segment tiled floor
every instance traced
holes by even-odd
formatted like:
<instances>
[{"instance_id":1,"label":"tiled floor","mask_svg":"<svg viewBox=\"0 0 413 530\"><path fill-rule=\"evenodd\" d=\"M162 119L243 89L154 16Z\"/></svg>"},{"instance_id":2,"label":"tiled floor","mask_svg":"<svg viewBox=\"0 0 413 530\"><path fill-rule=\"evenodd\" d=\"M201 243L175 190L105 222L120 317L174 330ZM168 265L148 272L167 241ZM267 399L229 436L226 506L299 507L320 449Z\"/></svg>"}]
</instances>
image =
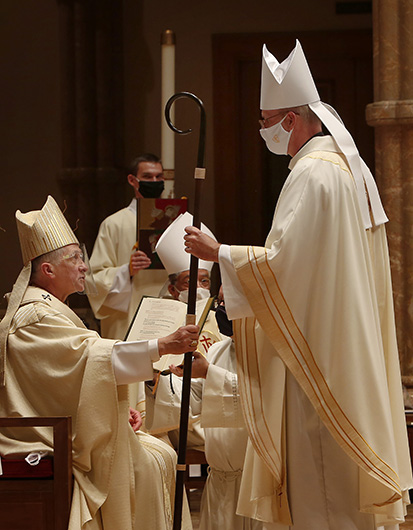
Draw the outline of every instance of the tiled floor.
<instances>
[{"instance_id":1,"label":"tiled floor","mask_svg":"<svg viewBox=\"0 0 413 530\"><path fill-rule=\"evenodd\" d=\"M400 530L413 530L413 505L409 505L411 506L408 506L408 511L406 521L404 524L400 525Z\"/></svg>"},{"instance_id":2,"label":"tiled floor","mask_svg":"<svg viewBox=\"0 0 413 530\"><path fill-rule=\"evenodd\" d=\"M194 530L199 530L199 512L200 502L202 491L200 490L191 490L189 495L189 499L191 510L192 521ZM400 530L413 530L413 505L408 506L408 512L405 524L400 525Z\"/></svg>"}]
</instances>

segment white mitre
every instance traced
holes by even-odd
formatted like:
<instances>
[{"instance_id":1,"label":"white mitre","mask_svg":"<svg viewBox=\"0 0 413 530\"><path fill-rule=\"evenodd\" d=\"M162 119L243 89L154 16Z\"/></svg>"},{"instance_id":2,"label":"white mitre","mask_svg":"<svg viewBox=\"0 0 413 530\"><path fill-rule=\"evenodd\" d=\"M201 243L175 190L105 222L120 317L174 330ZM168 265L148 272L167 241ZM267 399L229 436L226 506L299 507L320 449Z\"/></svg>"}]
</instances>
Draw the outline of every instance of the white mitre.
<instances>
[{"instance_id":1,"label":"white mitre","mask_svg":"<svg viewBox=\"0 0 413 530\"><path fill-rule=\"evenodd\" d=\"M388 221L379 196L376 184L367 166L361 158L353 139L334 109L321 101L300 43L297 39L295 47L287 58L281 63L269 52L264 43L263 48L261 86L261 99L260 106L261 110L274 110L292 108L307 104L327 128L337 144L340 150L346 158L355 180L363 222L366 229L371 228L373 219L375 227ZM369 201L371 206L372 219L370 218Z\"/></svg>"},{"instance_id":2,"label":"white mitre","mask_svg":"<svg viewBox=\"0 0 413 530\"><path fill-rule=\"evenodd\" d=\"M49 196L42 209L24 213L17 209L15 214L24 266L15 283L9 298L6 313L0 324L0 386L5 386L5 375L8 333L13 318L22 300L30 280L32 269L32 260L42 255L71 244L79 244L78 240L53 197Z\"/></svg>"},{"instance_id":3,"label":"white mitre","mask_svg":"<svg viewBox=\"0 0 413 530\"><path fill-rule=\"evenodd\" d=\"M185 212L177 217L174 221L164 232L158 241L155 249L165 268L168 274L177 274L190 268L190 254L186 252L184 243L185 227L192 225L193 221L193 217L189 212ZM210 272L214 263L209 261L199 260L198 265L198 269L205 269ZM201 222L201 231L216 240L212 232Z\"/></svg>"}]
</instances>

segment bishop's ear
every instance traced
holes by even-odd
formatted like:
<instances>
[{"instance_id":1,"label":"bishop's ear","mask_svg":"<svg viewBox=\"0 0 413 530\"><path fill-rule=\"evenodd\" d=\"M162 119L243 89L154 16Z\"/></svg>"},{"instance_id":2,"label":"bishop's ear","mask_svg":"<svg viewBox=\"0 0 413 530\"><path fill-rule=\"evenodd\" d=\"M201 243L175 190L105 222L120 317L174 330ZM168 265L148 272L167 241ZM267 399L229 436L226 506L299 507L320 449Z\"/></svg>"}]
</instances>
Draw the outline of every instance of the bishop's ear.
<instances>
[{"instance_id":1,"label":"bishop's ear","mask_svg":"<svg viewBox=\"0 0 413 530\"><path fill-rule=\"evenodd\" d=\"M284 120L283 125L284 127L287 131L288 132L293 129L296 123L297 115L293 111L289 111L291 112L288 112Z\"/></svg>"},{"instance_id":2,"label":"bishop's ear","mask_svg":"<svg viewBox=\"0 0 413 530\"><path fill-rule=\"evenodd\" d=\"M49 262L43 262L40 267L40 269L43 275L49 278L53 278L55 275L55 268L53 264Z\"/></svg>"}]
</instances>

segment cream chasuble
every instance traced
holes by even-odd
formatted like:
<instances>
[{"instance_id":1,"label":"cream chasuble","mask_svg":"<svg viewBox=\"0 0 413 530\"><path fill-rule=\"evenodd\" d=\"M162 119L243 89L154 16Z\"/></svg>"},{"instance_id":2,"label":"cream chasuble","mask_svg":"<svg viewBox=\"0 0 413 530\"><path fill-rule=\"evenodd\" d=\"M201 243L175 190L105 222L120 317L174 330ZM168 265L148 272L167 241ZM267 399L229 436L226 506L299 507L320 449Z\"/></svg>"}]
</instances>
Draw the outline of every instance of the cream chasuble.
<instances>
[{"instance_id":1,"label":"cream chasuble","mask_svg":"<svg viewBox=\"0 0 413 530\"><path fill-rule=\"evenodd\" d=\"M140 528L168 529L172 528L172 513L176 456L174 452L163 443L144 433L135 434L128 423L129 407L127 385L117 386L112 369L111 352L114 341L100 338L98 334L85 328L80 320L70 308L43 289L29 287L21 305L12 322L8 339L6 385L0 389L0 414L30 416L71 415L73 423L73 463L74 487L69 530L132 530ZM2 455L26 454L32 451L52 450L52 432L45 427L21 430L4 429L0 437L0 451ZM184 527L192 528L186 509Z\"/></svg>"},{"instance_id":2,"label":"cream chasuble","mask_svg":"<svg viewBox=\"0 0 413 530\"><path fill-rule=\"evenodd\" d=\"M286 494L288 487L286 441L286 411L286 367L307 397L330 434L348 457L357 464L359 472L358 510L375 515L377 525L393 525L403 521L409 488L413 486L407 440L395 330L388 253L384 226L365 231L361 218L353 179L331 136L311 139L290 162L291 172L282 190L265 248L231 246L231 256L244 292L255 316L235 321L239 382L246 422L254 451L247 451L242 498L243 514L259 515L264 520L290 524Z\"/></svg>"},{"instance_id":3,"label":"cream chasuble","mask_svg":"<svg viewBox=\"0 0 413 530\"><path fill-rule=\"evenodd\" d=\"M179 430L181 406L182 387L183 383L182 378L170 374L166 376L160 376L155 388L148 385L145 386L146 401L145 420L145 429L151 434L169 441L177 450L179 443ZM222 340L216 320L214 311L210 311L199 338L197 350L209 360L209 350L216 343ZM188 422L188 434L187 445L189 449L204 450L204 434L200 424L200 411L194 412L190 407ZM196 315L199 317L199 310Z\"/></svg>"}]
</instances>

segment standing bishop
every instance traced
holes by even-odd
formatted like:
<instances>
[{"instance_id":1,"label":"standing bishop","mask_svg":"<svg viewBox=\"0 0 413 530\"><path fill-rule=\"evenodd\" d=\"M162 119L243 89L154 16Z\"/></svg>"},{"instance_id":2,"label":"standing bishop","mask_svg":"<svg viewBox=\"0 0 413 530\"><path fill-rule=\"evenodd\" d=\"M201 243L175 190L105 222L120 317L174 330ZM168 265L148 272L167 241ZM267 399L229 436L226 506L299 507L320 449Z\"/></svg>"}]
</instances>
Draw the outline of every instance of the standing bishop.
<instances>
[{"instance_id":1,"label":"standing bishop","mask_svg":"<svg viewBox=\"0 0 413 530\"><path fill-rule=\"evenodd\" d=\"M187 228L186 249L200 258L220 262L227 316L234 321L240 390L250 440L244 467L238 512L265 521L265 530L371 530L382 527L395 529L404 519L409 490L413 484L407 439L395 329L388 251L384 224L387 220L372 175L361 159L351 136L335 112L321 102L299 41L288 58L281 63L263 46L260 132L270 152L291 155L290 172L279 197L271 229L264 247L219 245L191 226ZM322 123L329 131L323 136Z\"/></svg>"}]
</instances>

